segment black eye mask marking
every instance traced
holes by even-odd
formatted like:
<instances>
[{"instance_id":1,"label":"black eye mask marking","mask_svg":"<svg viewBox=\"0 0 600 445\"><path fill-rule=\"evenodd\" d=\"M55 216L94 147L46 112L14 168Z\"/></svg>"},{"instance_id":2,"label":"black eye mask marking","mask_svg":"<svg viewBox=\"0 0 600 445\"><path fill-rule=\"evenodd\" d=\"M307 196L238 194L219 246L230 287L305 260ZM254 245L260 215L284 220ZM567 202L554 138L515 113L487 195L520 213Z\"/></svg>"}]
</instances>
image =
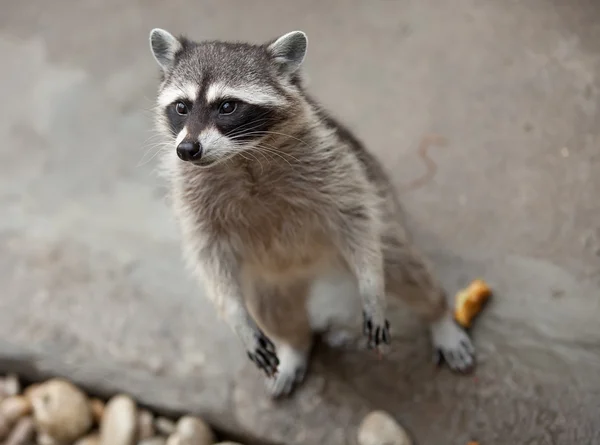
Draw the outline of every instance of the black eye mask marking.
<instances>
[{"instance_id":1,"label":"black eye mask marking","mask_svg":"<svg viewBox=\"0 0 600 445\"><path fill-rule=\"evenodd\" d=\"M169 125L169 128L173 136L175 136L180 133L184 126L191 112L193 104L189 101L184 100L180 100L174 102L166 107L165 112L166 117ZM177 105L180 101L185 105L187 110L187 114L182 114L178 113Z\"/></svg>"},{"instance_id":2,"label":"black eye mask marking","mask_svg":"<svg viewBox=\"0 0 600 445\"><path fill-rule=\"evenodd\" d=\"M215 118L215 123L220 132L237 142L245 142L262 137L265 133L284 118L275 107L271 107L263 105L257 105L236 101L236 106L235 111L230 114L224 115L217 114ZM234 100L222 101L217 107L217 111L223 102L234 102Z\"/></svg>"},{"instance_id":3,"label":"black eye mask marking","mask_svg":"<svg viewBox=\"0 0 600 445\"><path fill-rule=\"evenodd\" d=\"M220 133L239 143L247 142L263 137L266 132L285 119L285 113L273 106L251 104L233 99L225 99L208 106L202 103L194 104L189 101L176 101L166 107L165 113L173 137L179 134L187 123L188 131L199 134L207 126L216 126ZM187 114L178 113L177 102L183 102L187 109ZM224 103L229 103L227 111L234 109L228 114L222 113Z\"/></svg>"}]
</instances>

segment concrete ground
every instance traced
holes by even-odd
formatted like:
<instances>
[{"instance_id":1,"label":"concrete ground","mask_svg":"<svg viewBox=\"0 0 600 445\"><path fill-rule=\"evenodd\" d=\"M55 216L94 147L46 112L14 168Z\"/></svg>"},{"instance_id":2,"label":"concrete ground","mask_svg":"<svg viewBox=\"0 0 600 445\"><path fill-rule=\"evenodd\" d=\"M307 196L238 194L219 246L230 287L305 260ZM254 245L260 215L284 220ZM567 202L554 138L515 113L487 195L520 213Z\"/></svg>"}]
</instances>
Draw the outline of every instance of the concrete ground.
<instances>
[{"instance_id":1,"label":"concrete ground","mask_svg":"<svg viewBox=\"0 0 600 445\"><path fill-rule=\"evenodd\" d=\"M600 444L600 358L600 6L592 0L483 0L317 1L232 0L108 1L31 0L5 3L0 10L0 277L4 289L0 298L0 366L22 368L32 376L58 372L101 391L127 390L144 402L165 408L200 412L222 430L267 443L352 443L357 419L369 409L384 408L393 413L420 444L463 444L474 438L482 444ZM472 332L481 355L476 381L432 370L426 336L419 324L410 323L397 341L398 352L382 365L360 355L320 352L313 375L297 398L276 406L266 400L234 337L214 317L214 312L182 268L176 229L164 198L164 184L154 174L156 160L150 113L159 74L146 42L149 30L157 26L198 38L244 39L259 42L299 28L310 36L306 69L312 91L331 110L350 125L386 165L400 190L420 240L451 292L482 275L498 293Z\"/></svg>"}]
</instances>

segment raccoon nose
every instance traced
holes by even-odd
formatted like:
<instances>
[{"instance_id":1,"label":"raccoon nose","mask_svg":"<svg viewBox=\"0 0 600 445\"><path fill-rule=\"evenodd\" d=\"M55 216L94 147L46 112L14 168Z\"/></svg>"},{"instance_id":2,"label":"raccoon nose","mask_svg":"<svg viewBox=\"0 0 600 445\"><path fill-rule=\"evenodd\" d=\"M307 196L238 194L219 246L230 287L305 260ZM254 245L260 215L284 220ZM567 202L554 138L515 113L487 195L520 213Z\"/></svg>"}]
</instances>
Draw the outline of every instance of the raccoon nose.
<instances>
[{"instance_id":1,"label":"raccoon nose","mask_svg":"<svg viewBox=\"0 0 600 445\"><path fill-rule=\"evenodd\" d=\"M178 145L176 150L179 158L184 161L189 161L198 159L201 157L202 147L198 141L183 141Z\"/></svg>"}]
</instances>

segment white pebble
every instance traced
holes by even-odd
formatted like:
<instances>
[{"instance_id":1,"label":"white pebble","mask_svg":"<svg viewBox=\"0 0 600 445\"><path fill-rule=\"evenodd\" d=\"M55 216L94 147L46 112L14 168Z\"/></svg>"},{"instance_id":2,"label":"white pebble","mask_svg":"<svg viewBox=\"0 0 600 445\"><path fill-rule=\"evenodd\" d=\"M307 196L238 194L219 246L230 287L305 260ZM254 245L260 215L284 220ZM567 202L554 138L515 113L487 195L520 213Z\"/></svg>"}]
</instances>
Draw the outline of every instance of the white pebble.
<instances>
[{"instance_id":1,"label":"white pebble","mask_svg":"<svg viewBox=\"0 0 600 445\"><path fill-rule=\"evenodd\" d=\"M21 391L21 386L17 375L13 374L10 374L4 378L3 389L4 395L9 397L18 395Z\"/></svg>"},{"instance_id":2,"label":"white pebble","mask_svg":"<svg viewBox=\"0 0 600 445\"><path fill-rule=\"evenodd\" d=\"M170 435L167 440L166 445L184 445L183 439L177 434L179 433L174 433Z\"/></svg>"},{"instance_id":3,"label":"white pebble","mask_svg":"<svg viewBox=\"0 0 600 445\"><path fill-rule=\"evenodd\" d=\"M198 417L189 416L185 416L178 420L176 430L182 439L189 439L187 443L195 445L211 445L215 440L214 433L208 424Z\"/></svg>"},{"instance_id":4,"label":"white pebble","mask_svg":"<svg viewBox=\"0 0 600 445\"><path fill-rule=\"evenodd\" d=\"M105 406L103 417L100 426L100 445L134 445L136 440L137 428L137 407L134 401L129 397L125 395L117 395L110 399Z\"/></svg>"},{"instance_id":5,"label":"white pebble","mask_svg":"<svg viewBox=\"0 0 600 445\"><path fill-rule=\"evenodd\" d=\"M390 415L383 411L373 411L364 418L359 428L358 435L358 441L360 445L411 445L412 443L406 432Z\"/></svg>"}]
</instances>

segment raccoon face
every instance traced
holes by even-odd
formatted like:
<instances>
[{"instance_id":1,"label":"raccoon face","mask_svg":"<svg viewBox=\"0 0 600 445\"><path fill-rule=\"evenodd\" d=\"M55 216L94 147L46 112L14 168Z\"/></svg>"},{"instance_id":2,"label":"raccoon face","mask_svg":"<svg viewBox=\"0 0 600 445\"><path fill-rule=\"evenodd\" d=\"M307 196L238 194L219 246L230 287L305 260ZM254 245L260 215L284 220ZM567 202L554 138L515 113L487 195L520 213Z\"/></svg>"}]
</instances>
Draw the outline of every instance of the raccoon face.
<instances>
[{"instance_id":1,"label":"raccoon face","mask_svg":"<svg viewBox=\"0 0 600 445\"><path fill-rule=\"evenodd\" d=\"M291 32L271 42L261 45L212 41L196 43L181 37L177 38L162 29L153 29L150 34L150 48L162 71L162 78L157 101L158 122L159 128L173 139L175 151L180 160L203 166L208 166L260 145L261 140L274 132L297 113L301 95L299 90L297 72L305 57L307 45L306 35L300 31Z\"/></svg>"}]
</instances>

